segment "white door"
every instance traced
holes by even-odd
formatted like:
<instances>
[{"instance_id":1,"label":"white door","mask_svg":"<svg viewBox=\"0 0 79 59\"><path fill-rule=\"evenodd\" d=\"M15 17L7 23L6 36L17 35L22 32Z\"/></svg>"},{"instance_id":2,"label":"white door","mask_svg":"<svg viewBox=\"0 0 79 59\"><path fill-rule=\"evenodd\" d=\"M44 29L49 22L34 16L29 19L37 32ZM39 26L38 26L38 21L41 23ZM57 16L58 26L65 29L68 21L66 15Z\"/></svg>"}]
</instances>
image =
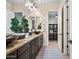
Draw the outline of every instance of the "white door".
<instances>
[{"instance_id":1,"label":"white door","mask_svg":"<svg viewBox=\"0 0 79 59\"><path fill-rule=\"evenodd\" d=\"M71 36L72 33L71 28L72 30L71 25L71 19L72 21L71 16L71 0L67 0L69 1L66 3L65 2L64 9L64 53L70 55L70 45L68 41L72 39Z\"/></svg>"}]
</instances>

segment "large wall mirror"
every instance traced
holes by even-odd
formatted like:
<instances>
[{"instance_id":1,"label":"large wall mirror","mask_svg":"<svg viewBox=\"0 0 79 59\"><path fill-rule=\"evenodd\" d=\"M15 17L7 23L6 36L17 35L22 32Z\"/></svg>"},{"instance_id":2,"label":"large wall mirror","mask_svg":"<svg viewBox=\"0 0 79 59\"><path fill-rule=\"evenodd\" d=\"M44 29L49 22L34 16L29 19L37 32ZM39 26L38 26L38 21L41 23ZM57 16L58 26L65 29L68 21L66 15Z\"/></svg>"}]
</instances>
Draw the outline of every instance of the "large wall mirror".
<instances>
[{"instance_id":1,"label":"large wall mirror","mask_svg":"<svg viewBox=\"0 0 79 59\"><path fill-rule=\"evenodd\" d=\"M42 25L40 17L31 17L31 20L30 18L32 25L31 30L41 30L42 29Z\"/></svg>"}]
</instances>

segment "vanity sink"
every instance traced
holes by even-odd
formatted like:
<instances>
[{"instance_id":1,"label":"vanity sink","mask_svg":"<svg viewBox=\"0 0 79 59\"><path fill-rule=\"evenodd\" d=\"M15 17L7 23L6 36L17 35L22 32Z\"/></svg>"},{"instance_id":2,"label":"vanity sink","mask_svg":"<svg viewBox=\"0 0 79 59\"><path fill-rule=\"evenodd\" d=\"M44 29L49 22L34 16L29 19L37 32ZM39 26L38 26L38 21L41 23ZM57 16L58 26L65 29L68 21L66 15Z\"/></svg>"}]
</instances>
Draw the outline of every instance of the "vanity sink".
<instances>
[{"instance_id":1,"label":"vanity sink","mask_svg":"<svg viewBox=\"0 0 79 59\"><path fill-rule=\"evenodd\" d=\"M19 35L19 38L17 39L24 39L25 37L25 35Z\"/></svg>"},{"instance_id":2,"label":"vanity sink","mask_svg":"<svg viewBox=\"0 0 79 59\"><path fill-rule=\"evenodd\" d=\"M18 36L14 35L9 35L11 36L6 36L6 44L8 44L12 42L18 38Z\"/></svg>"},{"instance_id":3,"label":"vanity sink","mask_svg":"<svg viewBox=\"0 0 79 59\"><path fill-rule=\"evenodd\" d=\"M11 35L14 35L18 36L18 39L24 39L26 34L27 33L15 33Z\"/></svg>"},{"instance_id":4,"label":"vanity sink","mask_svg":"<svg viewBox=\"0 0 79 59\"><path fill-rule=\"evenodd\" d=\"M40 31L36 31L32 33L39 34L40 32Z\"/></svg>"}]
</instances>

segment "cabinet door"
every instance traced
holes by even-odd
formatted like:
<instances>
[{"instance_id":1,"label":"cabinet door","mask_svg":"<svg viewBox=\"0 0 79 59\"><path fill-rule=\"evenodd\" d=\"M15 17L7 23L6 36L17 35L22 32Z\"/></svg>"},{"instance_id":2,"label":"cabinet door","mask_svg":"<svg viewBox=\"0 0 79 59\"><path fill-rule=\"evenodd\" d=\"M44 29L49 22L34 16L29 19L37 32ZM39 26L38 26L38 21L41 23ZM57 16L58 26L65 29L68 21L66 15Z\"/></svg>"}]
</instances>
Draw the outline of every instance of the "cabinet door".
<instances>
[{"instance_id":1,"label":"cabinet door","mask_svg":"<svg viewBox=\"0 0 79 59\"><path fill-rule=\"evenodd\" d=\"M36 39L35 39L31 42L32 54L32 59L35 59L36 53Z\"/></svg>"},{"instance_id":2,"label":"cabinet door","mask_svg":"<svg viewBox=\"0 0 79 59\"><path fill-rule=\"evenodd\" d=\"M18 55L18 59L31 59L31 51L30 53L31 49L30 48L27 50L23 52L25 53L22 53L19 57Z\"/></svg>"},{"instance_id":3,"label":"cabinet door","mask_svg":"<svg viewBox=\"0 0 79 59\"><path fill-rule=\"evenodd\" d=\"M41 48L43 45L43 35L41 35L40 39L41 37L40 42L41 46L40 44Z\"/></svg>"},{"instance_id":4,"label":"cabinet door","mask_svg":"<svg viewBox=\"0 0 79 59\"><path fill-rule=\"evenodd\" d=\"M36 40L36 50L38 53L39 47L39 37L37 37Z\"/></svg>"},{"instance_id":5,"label":"cabinet door","mask_svg":"<svg viewBox=\"0 0 79 59\"><path fill-rule=\"evenodd\" d=\"M17 59L17 51L13 51L13 52L6 56L6 59Z\"/></svg>"},{"instance_id":6,"label":"cabinet door","mask_svg":"<svg viewBox=\"0 0 79 59\"><path fill-rule=\"evenodd\" d=\"M23 54L25 50L26 51L29 47L30 49L30 45L31 44L27 43L26 44L19 48L18 51L18 56L22 54L22 52Z\"/></svg>"}]
</instances>

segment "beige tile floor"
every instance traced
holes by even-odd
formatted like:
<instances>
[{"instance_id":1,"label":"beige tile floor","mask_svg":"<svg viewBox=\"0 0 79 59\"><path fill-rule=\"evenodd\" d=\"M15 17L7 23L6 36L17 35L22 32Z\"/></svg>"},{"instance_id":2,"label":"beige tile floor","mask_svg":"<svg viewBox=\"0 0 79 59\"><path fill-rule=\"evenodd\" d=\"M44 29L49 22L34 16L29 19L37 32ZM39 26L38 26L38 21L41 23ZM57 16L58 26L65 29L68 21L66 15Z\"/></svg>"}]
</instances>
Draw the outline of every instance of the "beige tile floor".
<instances>
[{"instance_id":1,"label":"beige tile floor","mask_svg":"<svg viewBox=\"0 0 79 59\"><path fill-rule=\"evenodd\" d=\"M69 57L68 56L63 54L62 52L61 54L58 48L57 41L50 41L49 45L45 47L46 46L43 47L37 56L36 59L69 59Z\"/></svg>"}]
</instances>

